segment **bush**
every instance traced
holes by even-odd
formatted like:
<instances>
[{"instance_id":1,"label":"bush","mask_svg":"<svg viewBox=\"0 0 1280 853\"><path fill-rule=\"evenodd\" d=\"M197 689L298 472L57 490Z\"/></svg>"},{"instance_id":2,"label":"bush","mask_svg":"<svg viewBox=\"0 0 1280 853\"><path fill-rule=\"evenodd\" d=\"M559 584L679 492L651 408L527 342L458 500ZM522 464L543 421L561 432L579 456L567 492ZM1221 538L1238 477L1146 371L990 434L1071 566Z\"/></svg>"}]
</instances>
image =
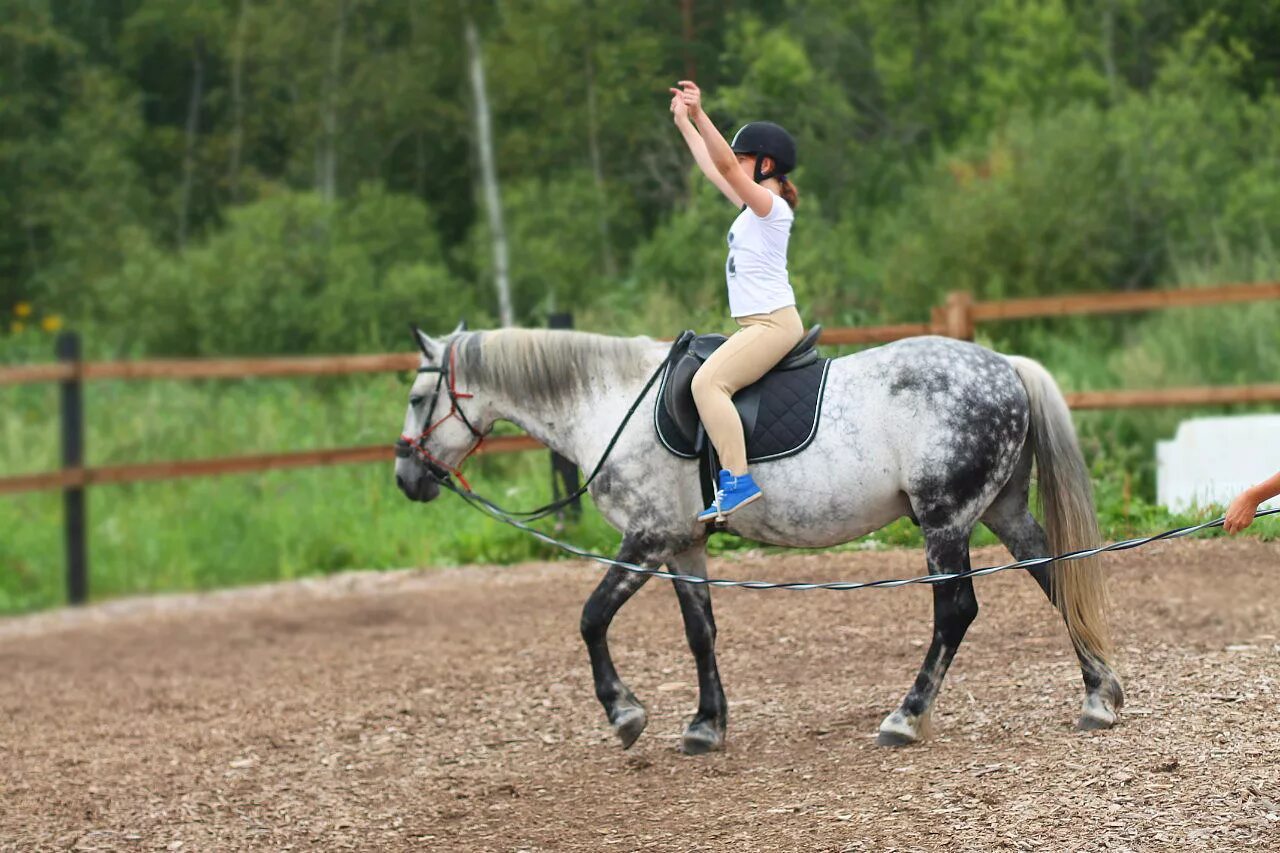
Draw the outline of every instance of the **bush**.
<instances>
[{"instance_id":1,"label":"bush","mask_svg":"<svg viewBox=\"0 0 1280 853\"><path fill-rule=\"evenodd\" d=\"M451 327L459 313L475 315L479 295L447 272L427 208L417 199L367 187L349 201L327 203L312 193L283 193L231 211L225 228L187 252L171 253L157 248L140 231L129 232L123 269L103 283L98 297L103 328L122 331L127 337L117 343L143 352L188 355L325 352L405 347L407 321L414 320L431 329Z\"/></svg>"}]
</instances>

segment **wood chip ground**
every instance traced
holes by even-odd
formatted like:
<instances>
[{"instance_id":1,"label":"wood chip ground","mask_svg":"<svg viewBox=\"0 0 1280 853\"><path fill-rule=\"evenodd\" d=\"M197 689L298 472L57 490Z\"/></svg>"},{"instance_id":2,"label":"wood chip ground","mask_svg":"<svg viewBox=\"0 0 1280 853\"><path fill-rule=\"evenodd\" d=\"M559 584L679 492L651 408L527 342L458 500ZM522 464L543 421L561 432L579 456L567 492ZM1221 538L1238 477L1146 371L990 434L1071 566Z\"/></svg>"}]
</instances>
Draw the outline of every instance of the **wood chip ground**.
<instances>
[{"instance_id":1,"label":"wood chip ground","mask_svg":"<svg viewBox=\"0 0 1280 853\"><path fill-rule=\"evenodd\" d=\"M1029 577L1011 573L977 580L982 611L949 676L933 720L933 738L921 746L891 751L874 746L875 728L913 680L929 635L930 594L922 588L853 592L714 591L721 669L732 708L727 751L694 759L677 754L678 735L695 702L695 677L670 584L652 581L620 615L610 637L619 669L650 709L649 729L629 752L617 747L594 697L578 626L580 607L599 573L576 563L355 575L205 595L130 600L0 621L0 850L863 851L969 850L1120 851L1280 849L1280 546L1243 539L1168 543L1109 557L1119 662L1129 698L1118 729L1082 734L1072 728L1081 696L1079 673L1061 626ZM828 554L748 555L712 562L715 574L768 579L866 579L917 573L918 551ZM1008 559L1000 548L975 553L975 566Z\"/></svg>"}]
</instances>

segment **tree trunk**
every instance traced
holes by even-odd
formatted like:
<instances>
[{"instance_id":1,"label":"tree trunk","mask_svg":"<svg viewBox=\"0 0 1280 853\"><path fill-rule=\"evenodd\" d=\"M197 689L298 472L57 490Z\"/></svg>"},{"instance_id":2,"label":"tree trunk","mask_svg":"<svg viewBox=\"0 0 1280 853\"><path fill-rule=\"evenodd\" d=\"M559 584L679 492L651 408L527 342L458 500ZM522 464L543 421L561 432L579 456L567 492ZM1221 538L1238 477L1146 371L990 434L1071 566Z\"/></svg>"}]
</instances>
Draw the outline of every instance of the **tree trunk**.
<instances>
[{"instance_id":1,"label":"tree trunk","mask_svg":"<svg viewBox=\"0 0 1280 853\"><path fill-rule=\"evenodd\" d=\"M602 256L605 275L610 278L615 278L619 274L612 247L609 211L609 200L604 178L598 132L597 93L592 52L593 45L589 43L585 50L585 72L587 92L587 139L595 186L598 198Z\"/></svg>"},{"instance_id":2,"label":"tree trunk","mask_svg":"<svg viewBox=\"0 0 1280 853\"><path fill-rule=\"evenodd\" d=\"M426 199L427 185L426 175L427 169L425 143L424 135L420 125L422 119L420 115L415 121L419 126L414 132L414 172L413 183L415 194L422 198ZM415 57L421 56L419 26L418 3L410 3L408 10L410 25L410 41L411 45L410 56ZM431 47L428 43L426 55L429 59L431 53Z\"/></svg>"},{"instance_id":3,"label":"tree trunk","mask_svg":"<svg viewBox=\"0 0 1280 853\"><path fill-rule=\"evenodd\" d=\"M681 0L682 42L684 64L685 80L696 80L696 64L692 49L694 41L694 18L693 14L694 0Z\"/></svg>"},{"instance_id":4,"label":"tree trunk","mask_svg":"<svg viewBox=\"0 0 1280 853\"><path fill-rule=\"evenodd\" d=\"M494 161L490 114L479 38L472 18L468 16L465 25L465 35L468 49L470 78L474 104L474 120L480 161L483 192L492 237L495 279L499 308L499 318L501 326L511 326L514 322L508 273L508 249L501 207L500 192Z\"/></svg>"},{"instance_id":5,"label":"tree trunk","mask_svg":"<svg viewBox=\"0 0 1280 853\"><path fill-rule=\"evenodd\" d=\"M245 30L249 0L239 0L237 19L232 48L231 86L233 124L230 143L230 155L228 171L229 197L233 204L240 201L240 175L243 139L243 92L242 88Z\"/></svg>"},{"instance_id":6,"label":"tree trunk","mask_svg":"<svg viewBox=\"0 0 1280 853\"><path fill-rule=\"evenodd\" d=\"M203 93L205 46L203 36L197 36L193 46L192 61L193 74L185 133L185 140L183 166L183 177L180 194L179 213L178 244L181 249L185 247L188 235L190 206L195 168L195 152Z\"/></svg>"},{"instance_id":7,"label":"tree trunk","mask_svg":"<svg viewBox=\"0 0 1280 853\"><path fill-rule=\"evenodd\" d=\"M1115 10L1113 0L1108 0L1103 11L1101 26L1103 47L1102 56L1105 74L1113 101L1117 98L1118 86L1114 50L1114 24Z\"/></svg>"},{"instance_id":8,"label":"tree trunk","mask_svg":"<svg viewBox=\"0 0 1280 853\"><path fill-rule=\"evenodd\" d=\"M1107 0L1102 11L1101 27L1102 47L1102 60L1112 102L1116 102L1120 95L1118 76L1115 61L1114 41L1115 37L1115 0ZM1124 189L1124 196L1129 229L1132 236L1138 236L1143 230L1142 217L1134 190L1133 172L1130 166L1130 154L1122 152L1119 159L1119 177ZM1149 274L1150 264L1158 255L1159 249L1144 253L1142 262L1130 271L1121 283L1119 289L1126 291L1132 291L1140 287L1145 277Z\"/></svg>"},{"instance_id":9,"label":"tree trunk","mask_svg":"<svg viewBox=\"0 0 1280 853\"><path fill-rule=\"evenodd\" d=\"M415 133L415 179L414 186L416 195L422 198L427 198L426 165L426 155L424 134L420 131Z\"/></svg>"},{"instance_id":10,"label":"tree trunk","mask_svg":"<svg viewBox=\"0 0 1280 853\"><path fill-rule=\"evenodd\" d=\"M340 0L338 20L331 43L330 60L326 83L325 104L323 115L323 134L318 158L317 181L321 196L327 201L333 201L336 196L336 185L337 157L336 153L337 131L338 90L347 21L349 9L346 0Z\"/></svg>"}]
</instances>

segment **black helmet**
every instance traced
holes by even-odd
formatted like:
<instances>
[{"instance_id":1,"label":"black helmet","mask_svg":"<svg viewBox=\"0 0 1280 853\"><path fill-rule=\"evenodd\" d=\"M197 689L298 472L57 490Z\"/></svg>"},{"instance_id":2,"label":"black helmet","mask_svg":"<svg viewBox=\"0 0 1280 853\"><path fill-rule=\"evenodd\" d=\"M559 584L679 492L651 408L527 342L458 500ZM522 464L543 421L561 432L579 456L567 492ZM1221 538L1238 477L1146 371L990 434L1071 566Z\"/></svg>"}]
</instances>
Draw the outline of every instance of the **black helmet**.
<instances>
[{"instance_id":1,"label":"black helmet","mask_svg":"<svg viewBox=\"0 0 1280 853\"><path fill-rule=\"evenodd\" d=\"M772 177L783 177L796 167L796 144L792 136L782 127L767 120L747 123L736 133L731 143L731 148L735 153L756 155L755 178L757 182ZM761 169L761 159L764 155L774 160L775 168L768 174L764 174Z\"/></svg>"}]
</instances>

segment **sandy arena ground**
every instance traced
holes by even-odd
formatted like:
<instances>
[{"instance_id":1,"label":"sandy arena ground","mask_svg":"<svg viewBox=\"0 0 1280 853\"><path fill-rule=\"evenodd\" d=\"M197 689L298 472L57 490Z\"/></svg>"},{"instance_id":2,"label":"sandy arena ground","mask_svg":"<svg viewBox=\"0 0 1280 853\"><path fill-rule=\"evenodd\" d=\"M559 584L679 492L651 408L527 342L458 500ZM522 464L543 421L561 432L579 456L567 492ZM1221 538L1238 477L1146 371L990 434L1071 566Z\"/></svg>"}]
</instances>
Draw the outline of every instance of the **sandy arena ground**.
<instances>
[{"instance_id":1,"label":"sandy arena ground","mask_svg":"<svg viewBox=\"0 0 1280 853\"><path fill-rule=\"evenodd\" d=\"M610 637L619 669L651 711L649 729L628 753L617 747L593 695L587 658L577 631L580 606L599 576L592 566L568 563L361 575L215 594L120 601L89 608L0 621L0 850L361 850L524 851L1280 850L1280 545L1222 539L1162 544L1110 558L1121 672L1129 695L1120 727L1106 733L1076 733L1072 728L1080 698L1079 673L1058 621L1029 577L1011 572L977 581L982 609L936 706L933 740L901 751L875 747L876 725L910 686L929 636L929 594L924 588L855 592L715 591L720 664L732 708L727 751L694 759L677 754L674 744L695 702L693 669L670 584L652 581L621 614ZM865 579L918 572L918 551L740 557L712 562L716 574L769 579ZM975 566L1007 559L1002 549L977 552Z\"/></svg>"}]
</instances>

